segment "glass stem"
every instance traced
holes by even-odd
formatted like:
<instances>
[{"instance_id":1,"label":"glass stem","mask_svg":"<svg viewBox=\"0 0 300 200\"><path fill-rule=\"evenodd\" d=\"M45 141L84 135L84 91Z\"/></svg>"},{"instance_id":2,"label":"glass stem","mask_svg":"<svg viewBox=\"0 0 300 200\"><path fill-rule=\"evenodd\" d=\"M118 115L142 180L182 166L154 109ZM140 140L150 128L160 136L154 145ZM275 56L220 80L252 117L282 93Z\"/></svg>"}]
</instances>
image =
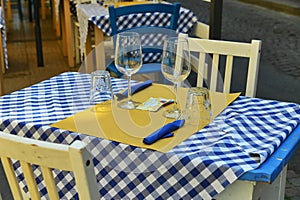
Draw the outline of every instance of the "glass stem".
<instances>
[{"instance_id":1,"label":"glass stem","mask_svg":"<svg viewBox=\"0 0 300 200\"><path fill-rule=\"evenodd\" d=\"M178 88L179 82L174 82L174 87L175 99L176 97L175 102L175 107L177 107L178 101Z\"/></svg>"},{"instance_id":2,"label":"glass stem","mask_svg":"<svg viewBox=\"0 0 300 200\"><path fill-rule=\"evenodd\" d=\"M128 102L131 102L131 75L127 75L128 83Z\"/></svg>"}]
</instances>

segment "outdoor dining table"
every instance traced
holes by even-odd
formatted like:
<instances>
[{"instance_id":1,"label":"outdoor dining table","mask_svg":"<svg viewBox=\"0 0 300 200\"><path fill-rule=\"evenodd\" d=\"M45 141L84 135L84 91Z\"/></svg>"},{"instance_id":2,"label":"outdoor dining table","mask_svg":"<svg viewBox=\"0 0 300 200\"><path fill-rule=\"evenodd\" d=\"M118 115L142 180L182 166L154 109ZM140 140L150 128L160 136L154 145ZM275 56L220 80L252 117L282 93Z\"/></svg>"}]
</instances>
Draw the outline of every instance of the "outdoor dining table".
<instances>
[{"instance_id":1,"label":"outdoor dining table","mask_svg":"<svg viewBox=\"0 0 300 200\"><path fill-rule=\"evenodd\" d=\"M52 125L76 114L94 108L89 102L90 84L90 74L74 72L66 72L31 86L1 97L0 102L0 130L4 132L45 141L69 144L76 140L82 140L88 144L90 152L94 157L93 162L101 196L106 199L210 199L220 196L224 199L242 199L247 195L253 195L254 191L247 189L236 188L236 185L253 185L267 182L266 186L271 186L278 174L283 174L280 179L281 192L271 192L271 199L279 199L283 194L286 165L298 147L300 138L300 105L292 103L240 96L235 100L205 128L197 131L166 153L109 140L84 133L57 128ZM77 199L73 176L69 172L55 170L54 174L56 178L60 199ZM117 93L127 88L127 81L123 79L111 78L113 92ZM34 171L42 199L47 199L47 193L38 167ZM15 163L14 167L20 181L20 186L27 192L26 184L19 163ZM109 112L101 109L93 111L105 115ZM105 103L108 97L104 97L99 101ZM86 122L90 119L85 117Z\"/></svg>"},{"instance_id":2,"label":"outdoor dining table","mask_svg":"<svg viewBox=\"0 0 300 200\"><path fill-rule=\"evenodd\" d=\"M79 23L80 47L82 53L84 52L88 53L92 50L91 46L92 46L88 36L89 33L88 28L88 24L90 23L94 25L95 37L94 42L96 46L105 41L104 36L111 36L111 32L109 18L108 10L104 7L99 4L91 4L77 4L77 15ZM134 15L130 15L122 18L120 26L127 27L127 28L132 27L139 26L145 24L150 24L153 26L162 26L166 25L169 21L169 15L165 13L160 13L152 14L146 13L144 14ZM191 10L181 7L180 11L180 15L178 21L178 27L177 31L183 33L187 33L193 26L197 21L197 17ZM70 0L64 0L64 12L67 14L64 16L69 16L70 10ZM71 32L66 30L66 43L71 44L72 42ZM73 57L72 52L72 48L68 45L68 53L69 65L72 61ZM101 53L100 49L97 54L96 59L101 60L103 57L103 50ZM65 17L65 27L70 27L70 19L67 17ZM129 5L128 2L123 2L127 5ZM97 63L103 63L95 61Z\"/></svg>"}]
</instances>

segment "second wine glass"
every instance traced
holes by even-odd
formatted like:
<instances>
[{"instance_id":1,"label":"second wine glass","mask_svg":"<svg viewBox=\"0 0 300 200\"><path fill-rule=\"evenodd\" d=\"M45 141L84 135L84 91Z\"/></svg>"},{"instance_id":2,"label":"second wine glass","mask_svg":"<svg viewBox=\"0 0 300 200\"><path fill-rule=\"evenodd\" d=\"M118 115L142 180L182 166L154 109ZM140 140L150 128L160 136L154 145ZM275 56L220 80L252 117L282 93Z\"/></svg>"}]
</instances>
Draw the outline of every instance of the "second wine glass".
<instances>
[{"instance_id":1,"label":"second wine glass","mask_svg":"<svg viewBox=\"0 0 300 200\"><path fill-rule=\"evenodd\" d=\"M134 32L123 32L118 34L116 40L115 59L115 63L116 67L119 71L127 76L128 82L128 97L127 101L124 101L119 103L119 107L126 109L133 109L137 106L134 104L136 103L131 100L131 75L136 73L141 68L142 64L142 54L140 37L138 33Z\"/></svg>"},{"instance_id":2,"label":"second wine glass","mask_svg":"<svg viewBox=\"0 0 300 200\"><path fill-rule=\"evenodd\" d=\"M190 59L190 54L188 42L187 38L181 37L171 37L166 39L164 43L162 59L162 65L161 69L162 73L166 79L174 83L174 90L176 98L175 104L172 109L164 111L164 116L168 118L179 119L182 113L182 111L178 103L178 87L180 86L181 82L185 80L189 75L191 70Z\"/></svg>"}]
</instances>

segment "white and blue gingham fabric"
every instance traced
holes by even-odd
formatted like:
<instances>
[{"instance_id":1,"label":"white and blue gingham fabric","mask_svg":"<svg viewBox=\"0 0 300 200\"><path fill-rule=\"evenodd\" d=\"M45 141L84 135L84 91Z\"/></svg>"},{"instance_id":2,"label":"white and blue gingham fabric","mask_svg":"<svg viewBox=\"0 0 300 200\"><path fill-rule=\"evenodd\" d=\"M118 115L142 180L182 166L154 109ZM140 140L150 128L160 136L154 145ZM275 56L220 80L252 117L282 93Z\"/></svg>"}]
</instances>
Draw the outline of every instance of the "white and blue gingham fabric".
<instances>
[{"instance_id":1,"label":"white and blue gingham fabric","mask_svg":"<svg viewBox=\"0 0 300 200\"><path fill-rule=\"evenodd\" d=\"M100 195L105 199L211 199L249 170L257 168L278 147L300 122L300 105L296 104L254 98L240 97L229 106L216 118L212 124L196 133L167 153L162 153L155 151L143 149L82 134L59 129L48 126L90 106L88 102L90 83L90 75L71 72L67 72L40 83L0 98L0 130L9 133L52 142L69 144L76 140L81 140L89 144L89 149L94 157L95 173L97 177ZM72 174L58 170L54 172L59 192L60 199L78 199ZM37 167L35 173L42 199L48 199L40 171ZM113 91L117 92L127 86L127 81L120 79L112 79ZM14 166L19 177L21 186L27 191L23 175L17 162Z\"/></svg>"},{"instance_id":2,"label":"white and blue gingham fabric","mask_svg":"<svg viewBox=\"0 0 300 200\"><path fill-rule=\"evenodd\" d=\"M77 7L77 14L78 20L80 24L79 30L80 34L80 47L82 54L84 51L84 46L86 42L87 33L88 29L88 25L87 21L90 21L106 34L106 35L111 36L111 30L108 10L98 4L79 4ZM136 27L148 26L159 27L165 27L169 26L170 22L171 15L167 13L161 13L157 12L155 13L147 13L133 14L119 17L117 22L119 30L126 29L133 29ZM191 10L181 7L178 22L178 27L176 31L182 33L187 33L193 26L197 22L198 18ZM152 46L154 45L162 49L164 39L167 36L159 34L145 34L141 37L142 45L145 46ZM144 63L157 62L160 58L160 53L156 54L144 54L143 59Z\"/></svg>"},{"instance_id":3,"label":"white and blue gingham fabric","mask_svg":"<svg viewBox=\"0 0 300 200\"><path fill-rule=\"evenodd\" d=\"M164 13L146 13L142 14L136 14L125 16L118 18L118 29L125 29L144 26L148 25L155 26L163 27L167 26L170 22L170 14ZM181 7L178 22L178 27L177 31L183 33L187 33L197 21L198 19L197 17L191 10L187 9ZM111 37L111 31L108 12L106 15L98 16L91 16L90 21L100 29L106 34Z\"/></svg>"}]
</instances>

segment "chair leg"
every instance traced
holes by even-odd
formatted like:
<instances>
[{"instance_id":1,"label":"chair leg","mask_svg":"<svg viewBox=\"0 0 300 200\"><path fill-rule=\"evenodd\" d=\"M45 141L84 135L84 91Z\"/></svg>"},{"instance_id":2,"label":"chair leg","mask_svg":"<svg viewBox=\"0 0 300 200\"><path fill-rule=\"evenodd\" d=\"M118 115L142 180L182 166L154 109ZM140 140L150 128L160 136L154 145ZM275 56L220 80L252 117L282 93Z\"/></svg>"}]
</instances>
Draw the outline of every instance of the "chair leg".
<instances>
[{"instance_id":1,"label":"chair leg","mask_svg":"<svg viewBox=\"0 0 300 200\"><path fill-rule=\"evenodd\" d=\"M22 0L18 0L17 3L18 3L18 7L19 19L22 20L23 20L22 6L21 1Z\"/></svg>"},{"instance_id":2,"label":"chair leg","mask_svg":"<svg viewBox=\"0 0 300 200\"><path fill-rule=\"evenodd\" d=\"M64 19L65 37L65 42L67 47L68 63L70 67L74 67L75 65L74 61L73 48L72 35L71 20L70 7L69 0L64 0L63 6L64 10Z\"/></svg>"},{"instance_id":3,"label":"chair leg","mask_svg":"<svg viewBox=\"0 0 300 200\"><path fill-rule=\"evenodd\" d=\"M32 7L32 0L27 0L28 2L28 13L29 21L32 22L33 20Z\"/></svg>"},{"instance_id":4,"label":"chair leg","mask_svg":"<svg viewBox=\"0 0 300 200\"><path fill-rule=\"evenodd\" d=\"M3 37L2 32L2 30L0 30L1 31L0 38L0 42L1 46L0 51L0 59L1 65L0 63L1 68L1 72L0 73L4 73L3 74L5 73L5 68L6 68L5 64L5 60L4 51L2 44L3 44L2 35Z\"/></svg>"},{"instance_id":5,"label":"chair leg","mask_svg":"<svg viewBox=\"0 0 300 200\"><path fill-rule=\"evenodd\" d=\"M11 1L9 0L7 0L6 5L7 13L7 17L9 21L12 21L12 16Z\"/></svg>"},{"instance_id":6,"label":"chair leg","mask_svg":"<svg viewBox=\"0 0 300 200\"><path fill-rule=\"evenodd\" d=\"M41 15L43 20L47 19L46 18L46 13L45 0L41 0Z\"/></svg>"},{"instance_id":7,"label":"chair leg","mask_svg":"<svg viewBox=\"0 0 300 200\"><path fill-rule=\"evenodd\" d=\"M56 36L59 37L61 36L61 17L59 16L63 15L60 13L63 13L61 7L57 8L60 10L59 13L59 14L57 17L55 13L55 24Z\"/></svg>"},{"instance_id":8,"label":"chair leg","mask_svg":"<svg viewBox=\"0 0 300 200\"><path fill-rule=\"evenodd\" d=\"M80 47L79 48L80 44L79 31L79 27L76 23L75 21L74 28L74 42L75 60L76 64L80 64L81 60L81 56Z\"/></svg>"},{"instance_id":9,"label":"chair leg","mask_svg":"<svg viewBox=\"0 0 300 200\"><path fill-rule=\"evenodd\" d=\"M1 65L0 78L0 96L4 95L3 94L3 75L5 72L5 67L4 54L2 44L2 34L0 34L0 43L1 41L0 45L1 44L0 52L1 56L0 54Z\"/></svg>"}]
</instances>

